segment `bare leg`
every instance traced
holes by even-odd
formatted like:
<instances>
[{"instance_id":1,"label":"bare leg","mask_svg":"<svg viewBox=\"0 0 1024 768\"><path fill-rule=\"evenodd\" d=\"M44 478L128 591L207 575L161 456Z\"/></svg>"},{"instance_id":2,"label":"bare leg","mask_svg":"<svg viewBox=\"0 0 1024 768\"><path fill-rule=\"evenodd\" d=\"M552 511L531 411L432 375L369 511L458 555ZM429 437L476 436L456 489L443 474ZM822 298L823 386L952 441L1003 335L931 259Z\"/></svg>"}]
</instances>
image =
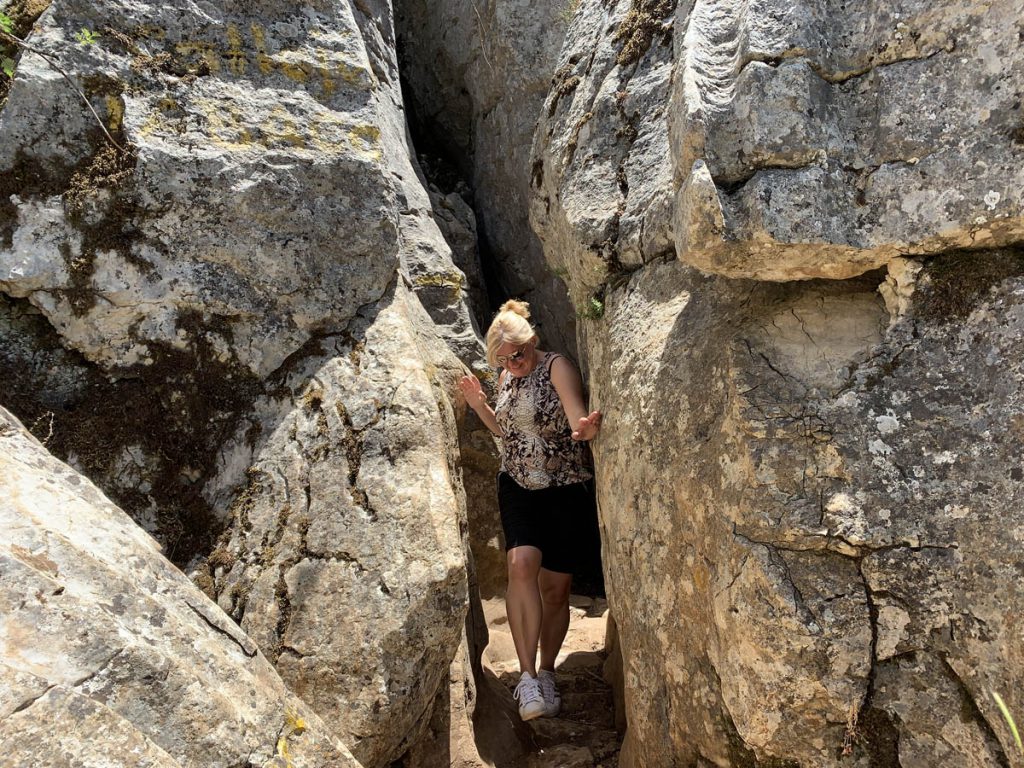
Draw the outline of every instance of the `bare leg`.
<instances>
[{"instance_id":1,"label":"bare leg","mask_svg":"<svg viewBox=\"0 0 1024 768\"><path fill-rule=\"evenodd\" d=\"M531 546L519 546L507 551L508 583L506 595L506 611L518 658L521 672L529 672L534 678L537 674L536 661L537 650L543 613L538 578L542 556L541 550Z\"/></svg>"},{"instance_id":2,"label":"bare leg","mask_svg":"<svg viewBox=\"0 0 1024 768\"><path fill-rule=\"evenodd\" d=\"M541 568L539 572L538 581L543 607L540 634L540 669L553 670L557 656L566 635L569 624L569 605L568 600L571 588L572 574L560 573Z\"/></svg>"}]
</instances>

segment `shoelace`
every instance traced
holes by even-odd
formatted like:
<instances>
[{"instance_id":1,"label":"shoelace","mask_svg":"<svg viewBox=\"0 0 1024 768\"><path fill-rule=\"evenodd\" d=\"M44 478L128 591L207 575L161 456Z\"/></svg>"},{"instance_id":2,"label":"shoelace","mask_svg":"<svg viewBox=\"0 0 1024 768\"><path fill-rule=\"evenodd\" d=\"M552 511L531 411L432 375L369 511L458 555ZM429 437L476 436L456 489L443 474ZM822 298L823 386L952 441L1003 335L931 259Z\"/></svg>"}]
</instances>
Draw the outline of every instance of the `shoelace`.
<instances>
[{"instance_id":1,"label":"shoelace","mask_svg":"<svg viewBox=\"0 0 1024 768\"><path fill-rule=\"evenodd\" d=\"M551 676L543 675L537 678L539 685L541 689L543 698L547 701L554 701L559 698L555 681Z\"/></svg>"},{"instance_id":2,"label":"shoelace","mask_svg":"<svg viewBox=\"0 0 1024 768\"><path fill-rule=\"evenodd\" d=\"M515 700L523 704L528 704L535 701L544 699L537 680L532 678L522 678L515 690L513 695Z\"/></svg>"}]
</instances>

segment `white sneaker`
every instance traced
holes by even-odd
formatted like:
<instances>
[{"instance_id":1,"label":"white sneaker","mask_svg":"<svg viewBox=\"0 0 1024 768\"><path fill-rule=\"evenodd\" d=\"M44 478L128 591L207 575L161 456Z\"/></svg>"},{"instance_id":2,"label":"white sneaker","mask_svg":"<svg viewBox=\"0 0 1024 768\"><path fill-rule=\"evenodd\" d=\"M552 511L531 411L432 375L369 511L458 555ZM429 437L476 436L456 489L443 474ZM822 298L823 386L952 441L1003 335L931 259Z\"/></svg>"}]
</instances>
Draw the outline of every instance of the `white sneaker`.
<instances>
[{"instance_id":1,"label":"white sneaker","mask_svg":"<svg viewBox=\"0 0 1024 768\"><path fill-rule=\"evenodd\" d=\"M532 677L528 672L524 672L514 692L514 699L519 702L519 713L522 720L527 721L546 715L546 705L537 678Z\"/></svg>"},{"instance_id":2,"label":"white sneaker","mask_svg":"<svg viewBox=\"0 0 1024 768\"><path fill-rule=\"evenodd\" d=\"M560 710L561 700L560 695L556 687L555 674L553 670L540 669L537 678L545 706L544 716L553 717L557 715Z\"/></svg>"}]
</instances>

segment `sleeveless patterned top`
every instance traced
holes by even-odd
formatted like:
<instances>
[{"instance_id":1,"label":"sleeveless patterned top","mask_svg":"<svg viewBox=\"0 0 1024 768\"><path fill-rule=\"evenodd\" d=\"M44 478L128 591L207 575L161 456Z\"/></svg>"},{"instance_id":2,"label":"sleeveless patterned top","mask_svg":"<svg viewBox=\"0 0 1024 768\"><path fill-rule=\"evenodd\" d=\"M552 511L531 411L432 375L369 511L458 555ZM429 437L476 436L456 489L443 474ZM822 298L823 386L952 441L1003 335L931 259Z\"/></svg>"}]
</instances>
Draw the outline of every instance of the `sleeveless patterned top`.
<instances>
[{"instance_id":1,"label":"sleeveless patterned top","mask_svg":"<svg viewBox=\"0 0 1024 768\"><path fill-rule=\"evenodd\" d=\"M588 447L585 442L572 440L570 426L550 376L550 367L559 354L547 352L528 375L522 378L506 375L497 394L495 412L498 424L502 431L502 467L521 487L532 490L581 482L592 478Z\"/></svg>"}]
</instances>

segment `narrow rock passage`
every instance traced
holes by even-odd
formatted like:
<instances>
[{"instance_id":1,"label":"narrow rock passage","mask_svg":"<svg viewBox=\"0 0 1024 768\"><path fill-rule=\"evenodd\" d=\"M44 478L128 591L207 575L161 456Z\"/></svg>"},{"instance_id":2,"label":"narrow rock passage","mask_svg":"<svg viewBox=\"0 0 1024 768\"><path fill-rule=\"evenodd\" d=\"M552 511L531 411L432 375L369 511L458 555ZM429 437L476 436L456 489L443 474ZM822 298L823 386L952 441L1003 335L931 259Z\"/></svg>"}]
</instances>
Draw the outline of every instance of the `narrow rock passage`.
<instances>
[{"instance_id":1,"label":"narrow rock passage","mask_svg":"<svg viewBox=\"0 0 1024 768\"><path fill-rule=\"evenodd\" d=\"M606 658L605 639L608 611L607 600L572 594L570 601L570 625L564 645L556 663L557 680L562 699L562 709L558 717L536 719L527 723L533 732L536 749L525 764L525 768L613 768L617 767L620 738L616 732L612 689L604 679L603 669ZM519 672L513 641L507 621L503 598L493 598L482 602L491 640L483 655L483 665L512 692L518 680Z\"/></svg>"}]
</instances>

